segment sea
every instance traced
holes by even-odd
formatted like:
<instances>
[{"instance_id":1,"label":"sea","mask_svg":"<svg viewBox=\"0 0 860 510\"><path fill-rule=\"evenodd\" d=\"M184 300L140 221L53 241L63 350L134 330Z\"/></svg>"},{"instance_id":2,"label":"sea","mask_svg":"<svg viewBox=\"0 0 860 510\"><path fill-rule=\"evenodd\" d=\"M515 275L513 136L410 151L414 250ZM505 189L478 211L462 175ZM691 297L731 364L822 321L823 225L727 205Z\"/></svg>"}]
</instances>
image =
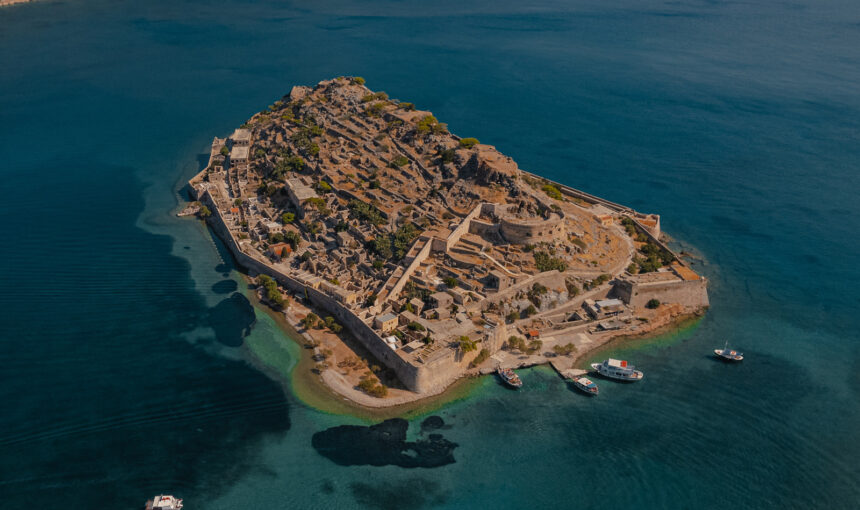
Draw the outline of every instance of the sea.
<instances>
[{"instance_id":1,"label":"sea","mask_svg":"<svg viewBox=\"0 0 860 510\"><path fill-rule=\"evenodd\" d=\"M860 507L860 205L860 4L855 0L615 0L456 1L42 0L0 9L0 506L6 509L136 509L157 493L183 497L186 509L485 508L853 509ZM619 203L661 215L662 227L708 279L711 307L706 316L649 339L616 342L586 358L623 357L644 371L645 380L630 386L601 380L599 397L582 396L547 367L523 370L524 389L510 392L491 377L468 382L461 395L389 423L354 413L323 410L294 391L301 349L252 301L245 282L222 245L198 220L175 217L184 204L183 183L205 165L209 144L299 85L344 75L364 77L370 87L433 112L456 134L475 137L514 158L522 168ZM740 365L717 363L711 352L728 342L747 356Z\"/></svg>"}]
</instances>

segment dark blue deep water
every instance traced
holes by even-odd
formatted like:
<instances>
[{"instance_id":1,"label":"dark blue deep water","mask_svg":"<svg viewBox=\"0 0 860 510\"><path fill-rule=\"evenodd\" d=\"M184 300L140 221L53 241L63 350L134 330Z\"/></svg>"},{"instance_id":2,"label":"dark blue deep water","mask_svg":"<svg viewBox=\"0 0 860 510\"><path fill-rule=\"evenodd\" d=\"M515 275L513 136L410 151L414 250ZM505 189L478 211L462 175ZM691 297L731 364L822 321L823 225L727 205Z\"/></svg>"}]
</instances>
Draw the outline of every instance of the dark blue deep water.
<instances>
[{"instance_id":1,"label":"dark blue deep water","mask_svg":"<svg viewBox=\"0 0 860 510\"><path fill-rule=\"evenodd\" d=\"M581 507L692 508L857 508L860 503L860 256L860 4L854 0L443 2L320 2L47 0L0 10L0 218L0 500L4 509L136 508L157 491L176 492L192 509ZM636 386L602 385L599 399L582 399L546 368L524 371L525 390L509 393L487 378L467 398L435 411L446 423L433 444L457 445L435 468L369 465L342 452L320 453L311 443L316 433L344 425L367 425L356 418L319 413L293 396L286 373L298 354L266 315L250 306L231 260L198 222L175 218L181 183L198 170L212 136L222 136L296 85L340 75L362 75L371 87L431 110L455 132L494 144L522 167L663 218L663 228L702 259L697 268L711 279L711 311L698 325L664 338L615 348L649 373ZM749 357L739 367L715 363L707 354L728 338ZM404 441L429 444L419 418L410 423ZM328 432L325 445L345 442Z\"/></svg>"}]
</instances>

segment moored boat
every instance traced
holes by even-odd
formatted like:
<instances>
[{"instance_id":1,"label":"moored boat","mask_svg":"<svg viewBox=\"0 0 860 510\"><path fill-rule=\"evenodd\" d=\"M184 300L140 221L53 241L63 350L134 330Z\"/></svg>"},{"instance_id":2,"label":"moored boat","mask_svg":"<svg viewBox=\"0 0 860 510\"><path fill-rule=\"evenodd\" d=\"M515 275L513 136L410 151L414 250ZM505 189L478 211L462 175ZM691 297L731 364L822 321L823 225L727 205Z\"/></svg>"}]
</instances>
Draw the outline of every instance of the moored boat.
<instances>
[{"instance_id":1,"label":"moored boat","mask_svg":"<svg viewBox=\"0 0 860 510\"><path fill-rule=\"evenodd\" d=\"M499 367L497 369L497 373L503 381L508 385L514 388L519 388L523 385L522 381L516 373L510 368L506 369Z\"/></svg>"},{"instance_id":2,"label":"moored boat","mask_svg":"<svg viewBox=\"0 0 860 510\"><path fill-rule=\"evenodd\" d=\"M146 502L145 510L179 510L183 508L183 500L170 495L160 495Z\"/></svg>"},{"instance_id":3,"label":"moored boat","mask_svg":"<svg viewBox=\"0 0 860 510\"><path fill-rule=\"evenodd\" d=\"M579 377L572 380L575 387L581 391L590 395L597 395L599 391L597 386L594 382L589 379L585 377Z\"/></svg>"},{"instance_id":4,"label":"moored boat","mask_svg":"<svg viewBox=\"0 0 860 510\"><path fill-rule=\"evenodd\" d=\"M643 372L636 370L634 366L628 364L627 360L619 360L610 358L601 363L594 363L590 365L597 373L605 377L625 381L636 381L641 380L644 376Z\"/></svg>"},{"instance_id":5,"label":"moored boat","mask_svg":"<svg viewBox=\"0 0 860 510\"><path fill-rule=\"evenodd\" d=\"M742 361L744 357L743 358L743 353L727 348L727 341L723 349L715 349L714 352L716 356L724 360L729 361Z\"/></svg>"}]
</instances>

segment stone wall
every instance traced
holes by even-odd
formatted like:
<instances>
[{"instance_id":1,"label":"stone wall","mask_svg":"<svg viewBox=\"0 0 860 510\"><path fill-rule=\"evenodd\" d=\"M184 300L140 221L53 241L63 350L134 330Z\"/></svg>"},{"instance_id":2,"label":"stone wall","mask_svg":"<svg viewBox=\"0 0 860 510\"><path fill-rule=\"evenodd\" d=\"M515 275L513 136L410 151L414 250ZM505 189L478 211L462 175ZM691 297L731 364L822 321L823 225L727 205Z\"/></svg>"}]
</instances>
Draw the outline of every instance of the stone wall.
<instances>
[{"instance_id":1,"label":"stone wall","mask_svg":"<svg viewBox=\"0 0 860 510\"><path fill-rule=\"evenodd\" d=\"M391 301L396 299L405 285L409 280L414 272L429 255L433 245L432 239L426 239L426 243L412 261L401 276L388 295L387 300Z\"/></svg>"},{"instance_id":2,"label":"stone wall","mask_svg":"<svg viewBox=\"0 0 860 510\"><path fill-rule=\"evenodd\" d=\"M634 307L644 307L650 299L656 299L663 303L675 303L691 307L706 307L710 305L707 293L707 281L704 277L698 280L673 280L665 282L658 282L640 283L634 279L618 280L613 290L613 295Z\"/></svg>"},{"instance_id":3,"label":"stone wall","mask_svg":"<svg viewBox=\"0 0 860 510\"><path fill-rule=\"evenodd\" d=\"M564 238L565 233L563 215L556 213L552 213L549 219L536 218L530 219L519 219L510 212L510 206L496 208L500 223L499 231L503 238L511 243L520 244L533 244L539 242L550 242L554 240Z\"/></svg>"},{"instance_id":4,"label":"stone wall","mask_svg":"<svg viewBox=\"0 0 860 510\"><path fill-rule=\"evenodd\" d=\"M240 266L258 273L270 276L292 292L298 295L306 295L313 305L333 316L380 361L395 372L398 378L407 388L418 393L424 393L444 383L447 374L434 374L426 367L420 367L410 364L396 352L391 350L376 331L362 321L349 309L330 296L301 282L261 261L255 259L243 252L221 216L209 191L205 190L199 196L200 201L210 207L213 212L209 222L214 231L225 243Z\"/></svg>"}]
</instances>

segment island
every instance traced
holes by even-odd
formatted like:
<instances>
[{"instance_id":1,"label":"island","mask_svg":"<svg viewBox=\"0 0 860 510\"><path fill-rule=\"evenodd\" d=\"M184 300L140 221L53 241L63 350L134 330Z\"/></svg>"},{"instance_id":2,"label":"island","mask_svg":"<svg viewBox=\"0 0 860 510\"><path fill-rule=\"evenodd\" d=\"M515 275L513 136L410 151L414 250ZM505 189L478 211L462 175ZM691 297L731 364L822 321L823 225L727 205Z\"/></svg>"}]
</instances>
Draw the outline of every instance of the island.
<instances>
[{"instance_id":1,"label":"island","mask_svg":"<svg viewBox=\"0 0 860 510\"><path fill-rule=\"evenodd\" d=\"M462 377L550 362L561 374L570 374L584 354L616 337L642 335L702 312L708 307L707 282L664 242L658 214L645 214L520 169L513 159L476 139L456 136L430 112L367 88L361 77L339 77L310 87L296 86L286 96L256 114L227 138L214 138L207 166L187 184L193 203L184 213L203 217L255 283L261 301L281 313L296 330L316 361L312 369L328 387L359 405L371 407L395 406L438 394Z\"/></svg>"}]
</instances>

